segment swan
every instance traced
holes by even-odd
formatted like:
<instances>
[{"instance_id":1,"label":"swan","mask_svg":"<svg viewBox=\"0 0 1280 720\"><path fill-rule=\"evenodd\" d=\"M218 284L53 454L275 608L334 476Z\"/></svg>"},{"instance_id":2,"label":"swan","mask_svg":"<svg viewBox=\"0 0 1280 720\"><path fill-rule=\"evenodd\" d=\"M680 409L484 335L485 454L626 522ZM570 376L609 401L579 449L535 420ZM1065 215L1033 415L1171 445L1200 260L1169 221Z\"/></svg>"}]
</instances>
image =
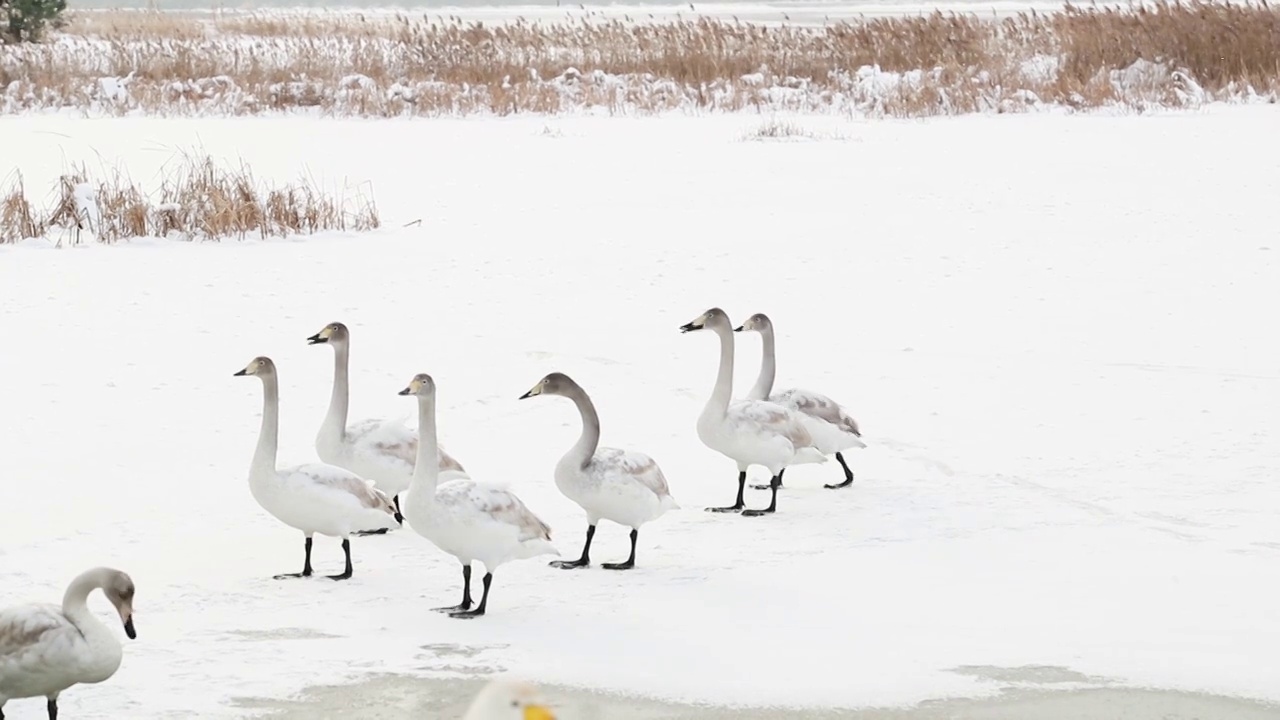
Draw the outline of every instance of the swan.
<instances>
[{"instance_id":1,"label":"swan","mask_svg":"<svg viewBox=\"0 0 1280 720\"><path fill-rule=\"evenodd\" d=\"M430 374L416 374L399 395L417 397L419 442L414 472L404 505L405 515L412 529L461 562L464 582L463 598L458 606L434 608L456 618L474 618L485 614L493 573L503 563L544 554L560 555L551 543L550 527L531 512L515 494L504 488L466 478L455 478L440 484L438 464L429 461L437 454L436 419L436 386ZM485 567L482 599L473 610L470 592L471 563L479 560Z\"/></svg>"},{"instance_id":2,"label":"swan","mask_svg":"<svg viewBox=\"0 0 1280 720\"><path fill-rule=\"evenodd\" d=\"M259 441L250 466L249 482L252 495L262 507L282 522L304 533L305 562L302 572L275 575L275 579L312 576L312 540L315 533L341 538L345 557L345 568L342 574L326 576L334 580L350 579L353 570L349 536L357 531L398 527L395 508L390 498L364 479L342 468L320 463L311 463L278 470L276 466L278 445L279 415L278 377L274 361L260 355L233 376L255 376L261 379L265 393Z\"/></svg>"},{"instance_id":3,"label":"swan","mask_svg":"<svg viewBox=\"0 0 1280 720\"><path fill-rule=\"evenodd\" d=\"M711 308L694 320L680 327L682 333L710 329L719 337L721 347L719 368L713 392L698 420L697 430L700 440L710 448L736 461L739 469L738 492L734 506L707 508L711 512L740 512L744 516L758 516L775 512L781 473L791 463L824 463L827 459L813 444L811 436L793 411L771 402L746 399L731 402L734 359L734 332L728 317L721 308ZM744 510L744 492L747 468L752 464L764 465L771 473L771 501L768 508Z\"/></svg>"},{"instance_id":4,"label":"swan","mask_svg":"<svg viewBox=\"0 0 1280 720\"><path fill-rule=\"evenodd\" d=\"M413 473L418 435L398 419L366 419L348 426L350 332L342 322L332 322L306 340L309 345L327 344L333 347L335 359L334 376L329 408L315 439L317 453L322 462L347 469L373 482L377 488L392 497L396 507L397 521L403 522L399 495L408 488ZM441 448L437 460L441 471L466 477L463 466ZM377 530L366 534L383 534L387 530Z\"/></svg>"},{"instance_id":5,"label":"swan","mask_svg":"<svg viewBox=\"0 0 1280 720\"><path fill-rule=\"evenodd\" d=\"M586 511L588 522L581 558L571 561L552 561L552 566L566 569L589 567L589 551L599 518L607 519L630 528L631 553L623 563L604 563L603 568L622 570L634 568L639 527L679 506L671 495L664 475L654 460L646 454L599 446L600 424L596 410L585 390L569 377L553 371L518 399L524 399L540 395L557 395L571 399L580 413L583 429L579 440L556 465L554 475L557 488Z\"/></svg>"},{"instance_id":6,"label":"swan","mask_svg":"<svg viewBox=\"0 0 1280 720\"><path fill-rule=\"evenodd\" d=\"M57 701L60 693L74 685L101 683L114 675L121 663L124 652L120 640L87 608L87 597L94 589L100 589L116 609L129 639L136 639L133 617L134 582L126 573L106 567L88 569L73 579L65 592L61 606L39 603L20 605L0 610L0 720L4 718L4 706L8 700L43 696L47 698L47 712L50 720L56 720L58 713Z\"/></svg>"},{"instance_id":7,"label":"swan","mask_svg":"<svg viewBox=\"0 0 1280 720\"><path fill-rule=\"evenodd\" d=\"M775 338L772 321L762 312L749 317L735 332L758 332L762 337L762 363L760 373L747 398L773 402L799 413L814 441L815 446L826 455L834 454L846 475L842 483L823 485L828 489L846 488L853 482L854 474L849 468L841 451L852 448L866 448L857 423L839 404L825 395L793 387L770 395L776 373Z\"/></svg>"},{"instance_id":8,"label":"swan","mask_svg":"<svg viewBox=\"0 0 1280 720\"><path fill-rule=\"evenodd\" d=\"M540 701L537 688L531 684L507 679L498 679L490 682L479 692L464 715L463 720L555 720L555 716L547 706Z\"/></svg>"}]
</instances>

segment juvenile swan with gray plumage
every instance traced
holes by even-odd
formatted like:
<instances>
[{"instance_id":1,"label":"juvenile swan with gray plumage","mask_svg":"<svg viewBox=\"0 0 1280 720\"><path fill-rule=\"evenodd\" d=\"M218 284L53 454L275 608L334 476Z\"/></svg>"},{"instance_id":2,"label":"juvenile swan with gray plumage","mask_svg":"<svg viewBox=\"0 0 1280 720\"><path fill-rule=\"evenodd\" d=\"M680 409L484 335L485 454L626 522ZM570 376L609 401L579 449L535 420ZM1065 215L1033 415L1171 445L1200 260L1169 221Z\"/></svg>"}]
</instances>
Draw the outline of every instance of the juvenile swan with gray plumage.
<instances>
[{"instance_id":1,"label":"juvenile swan with gray plumage","mask_svg":"<svg viewBox=\"0 0 1280 720\"><path fill-rule=\"evenodd\" d=\"M282 522L304 533L304 567L301 572L275 575L276 579L312 576L311 555L314 533L341 538L345 557L345 568L342 574L326 576L334 580L347 580L353 575L350 535L363 531L398 527L397 512L390 498L361 477L339 467L321 463L310 463L283 469L276 468L279 430L279 388L276 366L270 358L258 356L234 376L256 376L262 381L264 394L263 411L259 439L250 467L249 482L252 495L262 507Z\"/></svg>"},{"instance_id":2,"label":"juvenile swan with gray plumage","mask_svg":"<svg viewBox=\"0 0 1280 720\"><path fill-rule=\"evenodd\" d=\"M50 720L57 720L59 694L74 685L99 683L113 676L121 664L124 650L115 634L98 620L87 606L87 596L99 588L116 609L128 638L136 638L132 615L135 586L128 574L111 568L99 567L85 571L72 580L65 593L61 607L50 604L27 604L0 610L0 720L5 717L4 706L8 700L44 696L47 700L47 711Z\"/></svg>"},{"instance_id":3,"label":"juvenile swan with gray plumage","mask_svg":"<svg viewBox=\"0 0 1280 720\"><path fill-rule=\"evenodd\" d=\"M572 400L580 413L583 429L579 440L562 458L556 466L554 476L558 489L586 511L588 522L585 542L580 559L570 561L552 561L552 566L566 569L590 566L589 553L598 520L607 519L630 528L631 551L627 560L620 563L604 563L603 568L620 570L631 569L635 566L636 546L640 526L679 506L671 495L665 477L653 458L641 453L599 446L600 424L595 407L584 389L564 373L552 372L519 399L543 395L558 395Z\"/></svg>"}]
</instances>

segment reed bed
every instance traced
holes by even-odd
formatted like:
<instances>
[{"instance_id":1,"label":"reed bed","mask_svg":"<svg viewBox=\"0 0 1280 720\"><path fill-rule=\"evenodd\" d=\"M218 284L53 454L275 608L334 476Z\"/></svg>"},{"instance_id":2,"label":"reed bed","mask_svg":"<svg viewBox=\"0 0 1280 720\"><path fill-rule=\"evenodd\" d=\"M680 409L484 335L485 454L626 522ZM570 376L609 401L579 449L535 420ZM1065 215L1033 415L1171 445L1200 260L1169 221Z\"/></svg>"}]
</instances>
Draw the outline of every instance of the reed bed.
<instances>
[{"instance_id":1,"label":"reed bed","mask_svg":"<svg viewBox=\"0 0 1280 720\"><path fill-rule=\"evenodd\" d=\"M11 243L34 238L48 238L77 245L88 237L108 244L135 238L152 237L185 240L208 240L282 237L331 230L367 231L381 226L374 199L358 191L350 198L325 194L310 183L302 182L277 186L258 182L248 166L223 167L209 157L183 154L178 162L169 164L155 192L147 193L119 169L110 170L95 180L83 164L70 166L61 174L48 207L40 210L31 200L21 174L14 172L6 186L0 184L0 243Z\"/></svg>"},{"instance_id":2,"label":"reed bed","mask_svg":"<svg viewBox=\"0 0 1280 720\"><path fill-rule=\"evenodd\" d=\"M846 21L818 26L764 25L704 18L641 23L593 16L543 23L518 20L490 25L449 18L404 15L219 13L202 15L138 11L85 12L71 15L66 31L45 44L0 47L0 112L72 107L101 113L252 114L303 109L342 116L459 115L586 111L633 114L685 111L805 111L907 117L986 112L1016 112L1048 107L1177 107L1217 100L1274 100L1280 90L1280 13L1265 3L1161 2L1120 10L1070 6L1049 14L1029 12L1000 20L953 14Z\"/></svg>"}]
</instances>

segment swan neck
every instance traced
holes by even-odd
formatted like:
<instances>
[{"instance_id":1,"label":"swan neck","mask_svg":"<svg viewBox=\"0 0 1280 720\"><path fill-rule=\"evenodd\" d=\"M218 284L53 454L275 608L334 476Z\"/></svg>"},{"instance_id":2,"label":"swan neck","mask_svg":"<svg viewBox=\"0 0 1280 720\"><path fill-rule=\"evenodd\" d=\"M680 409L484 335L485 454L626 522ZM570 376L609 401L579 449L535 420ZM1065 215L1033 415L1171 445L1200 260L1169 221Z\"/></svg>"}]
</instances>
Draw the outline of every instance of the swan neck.
<instances>
[{"instance_id":1,"label":"swan neck","mask_svg":"<svg viewBox=\"0 0 1280 720\"><path fill-rule=\"evenodd\" d=\"M715 385L711 396L706 407L706 411L713 411L722 415L726 413L732 393L732 387L734 363L734 334L731 328L724 327L715 327L714 331L720 340L720 361Z\"/></svg>"},{"instance_id":2,"label":"swan neck","mask_svg":"<svg viewBox=\"0 0 1280 720\"><path fill-rule=\"evenodd\" d=\"M278 445L279 416L279 401L278 380L274 374L261 376L264 394L262 420L258 445L253 458L252 470L256 472L274 472Z\"/></svg>"},{"instance_id":3,"label":"swan neck","mask_svg":"<svg viewBox=\"0 0 1280 720\"><path fill-rule=\"evenodd\" d=\"M418 425L419 439L413 475L410 488L411 494L415 501L433 502L439 478L438 447L436 424L436 405L434 396L418 396Z\"/></svg>"},{"instance_id":4,"label":"swan neck","mask_svg":"<svg viewBox=\"0 0 1280 720\"><path fill-rule=\"evenodd\" d=\"M93 590L104 586L106 582L106 570L102 568L95 568L79 575L70 583L64 595L62 606L63 613L69 617L78 620L93 618L87 607L87 597Z\"/></svg>"},{"instance_id":5,"label":"swan neck","mask_svg":"<svg viewBox=\"0 0 1280 720\"><path fill-rule=\"evenodd\" d=\"M751 399L764 400L768 398L775 380L776 372L775 340L772 328L767 328L760 333L762 338L762 363L759 375L753 387L748 396Z\"/></svg>"},{"instance_id":6,"label":"swan neck","mask_svg":"<svg viewBox=\"0 0 1280 720\"><path fill-rule=\"evenodd\" d=\"M346 342L333 343L334 355L334 373L331 397L327 414L324 422L323 429L326 434L341 441L344 435L348 416L349 392L349 347Z\"/></svg>"},{"instance_id":7,"label":"swan neck","mask_svg":"<svg viewBox=\"0 0 1280 720\"><path fill-rule=\"evenodd\" d=\"M600 421L594 405L585 391L579 387L575 387L567 395L575 404L580 414L583 427L581 436L575 445L571 449L567 456L581 466L585 466L594 455L599 443L600 431Z\"/></svg>"}]
</instances>

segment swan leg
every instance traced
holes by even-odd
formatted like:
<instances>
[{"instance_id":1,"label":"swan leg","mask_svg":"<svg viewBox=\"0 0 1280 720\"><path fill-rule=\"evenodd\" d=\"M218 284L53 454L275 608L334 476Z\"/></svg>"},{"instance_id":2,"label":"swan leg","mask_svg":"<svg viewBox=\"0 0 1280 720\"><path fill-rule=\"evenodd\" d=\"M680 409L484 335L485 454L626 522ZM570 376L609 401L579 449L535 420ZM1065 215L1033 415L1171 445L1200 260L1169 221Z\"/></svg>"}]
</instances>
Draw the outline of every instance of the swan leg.
<instances>
[{"instance_id":1,"label":"swan leg","mask_svg":"<svg viewBox=\"0 0 1280 720\"><path fill-rule=\"evenodd\" d=\"M705 508L710 512L736 512L740 511L745 507L744 498L744 494L747 472L744 470L739 472L737 497L734 505L726 507L715 507Z\"/></svg>"},{"instance_id":2,"label":"swan leg","mask_svg":"<svg viewBox=\"0 0 1280 720\"><path fill-rule=\"evenodd\" d=\"M483 591L482 598L478 606L472 610L462 610L449 613L451 617L463 619L468 619L484 615L487 604L487 598L489 594L492 577L492 572L486 572L483 578Z\"/></svg>"},{"instance_id":3,"label":"swan leg","mask_svg":"<svg viewBox=\"0 0 1280 720\"><path fill-rule=\"evenodd\" d=\"M342 544L345 557L345 568L342 574L325 576L333 580L343 580L351 578L353 573L353 567L351 553L351 547L349 538L344 538Z\"/></svg>"},{"instance_id":4,"label":"swan leg","mask_svg":"<svg viewBox=\"0 0 1280 720\"><path fill-rule=\"evenodd\" d=\"M762 484L755 484L751 486L754 489L768 490L774 488L772 479L770 483ZM782 488L782 476L785 471L785 467L775 479L778 482L777 487Z\"/></svg>"},{"instance_id":5,"label":"swan leg","mask_svg":"<svg viewBox=\"0 0 1280 720\"><path fill-rule=\"evenodd\" d=\"M394 505L396 511L394 516L397 522L403 525L404 521L404 517L401 510L399 495L395 495L393 498Z\"/></svg>"},{"instance_id":6,"label":"swan leg","mask_svg":"<svg viewBox=\"0 0 1280 720\"><path fill-rule=\"evenodd\" d=\"M634 528L630 531L631 549L629 558L625 561L621 563L605 563L601 566L606 569L617 570L624 570L634 568L635 564L636 547L638 536L638 529Z\"/></svg>"},{"instance_id":7,"label":"swan leg","mask_svg":"<svg viewBox=\"0 0 1280 720\"><path fill-rule=\"evenodd\" d=\"M571 569L588 567L590 563L589 558L589 551L596 528L596 524L589 524L586 533L585 542L580 559L569 561L560 560L549 562L550 566L565 569Z\"/></svg>"},{"instance_id":8,"label":"swan leg","mask_svg":"<svg viewBox=\"0 0 1280 720\"><path fill-rule=\"evenodd\" d=\"M839 489L851 485L854 479L854 475L848 466L841 453L839 451L834 455L839 462L845 474L845 480L838 484L825 484L824 487L828 489Z\"/></svg>"},{"instance_id":9,"label":"swan leg","mask_svg":"<svg viewBox=\"0 0 1280 720\"><path fill-rule=\"evenodd\" d=\"M461 610L469 610L472 604L472 599L470 593L471 567L469 563L463 564L462 568L464 583L464 589L462 602L458 606L453 606L433 608L433 610L441 612L453 612Z\"/></svg>"},{"instance_id":10,"label":"swan leg","mask_svg":"<svg viewBox=\"0 0 1280 720\"><path fill-rule=\"evenodd\" d=\"M304 570L299 573L288 573L275 575L273 579L282 579L302 577L308 577L312 575L311 555L312 549L312 536L307 536L304 543L305 553Z\"/></svg>"},{"instance_id":11,"label":"swan leg","mask_svg":"<svg viewBox=\"0 0 1280 720\"><path fill-rule=\"evenodd\" d=\"M50 697L47 701L47 711L49 720L57 720L58 713L57 700L56 696L54 697Z\"/></svg>"},{"instance_id":12,"label":"swan leg","mask_svg":"<svg viewBox=\"0 0 1280 720\"><path fill-rule=\"evenodd\" d=\"M772 479L771 486L771 501L768 507L764 509L750 509L741 511L742 516L754 517L774 513L776 509L777 491L781 484L781 473Z\"/></svg>"}]
</instances>

